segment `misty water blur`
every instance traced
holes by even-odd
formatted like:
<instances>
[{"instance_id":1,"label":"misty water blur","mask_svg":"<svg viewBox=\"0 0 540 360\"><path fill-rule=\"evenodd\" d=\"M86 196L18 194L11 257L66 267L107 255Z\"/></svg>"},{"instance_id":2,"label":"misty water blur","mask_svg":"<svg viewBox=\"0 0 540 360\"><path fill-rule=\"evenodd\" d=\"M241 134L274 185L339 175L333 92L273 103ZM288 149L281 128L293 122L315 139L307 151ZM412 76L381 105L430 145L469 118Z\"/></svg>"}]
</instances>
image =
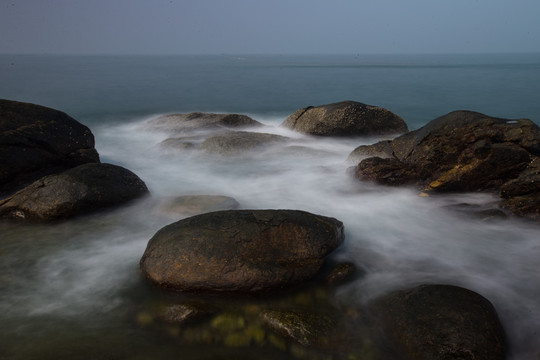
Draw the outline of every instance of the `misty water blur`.
<instances>
[{"instance_id":1,"label":"misty water blur","mask_svg":"<svg viewBox=\"0 0 540 360\"><path fill-rule=\"evenodd\" d=\"M0 224L0 357L13 359L54 358L55 352L81 358L115 346L119 349L129 348L133 339L150 353L139 353L140 359L174 347L158 336L152 337L134 322L135 310L155 295L155 290L141 278L138 263L151 236L163 226L177 219L155 211L160 199L172 196L201 194L233 196L245 209L299 209L337 218L345 223L345 245L334 254L333 258L354 261L363 271L362 277L338 289L337 300L356 307L383 293L423 283L441 283L465 286L488 298L498 311L511 342L513 359L534 358L540 351L537 335L540 330L540 296L538 262L540 255L540 227L518 219L483 219L458 210L464 208L490 209L498 203L496 196L480 193L422 197L412 188L387 188L355 180L347 174L349 153L358 145L375 143L376 138L336 139L305 136L278 127L287 112L311 104L295 96L287 100L265 101L271 107L257 112L267 91L277 91L276 81L285 81L283 77L270 79L281 70L290 75L294 65L312 74L325 74L317 87L312 88L310 101L319 101L333 76L345 78L348 70L372 75L350 96L358 100L384 105L380 99L386 98L392 109L404 117L413 129L427 120L444 113L444 95L428 94L444 76L417 88L415 92L406 94L405 84L420 82L416 71L432 76L456 70L452 64L419 69L396 64L378 65L370 70L367 64L332 67L337 60L314 67L301 61L295 65L286 59L282 69L277 66L263 76L273 85L255 96L261 103L238 100L248 88L242 77L235 80L241 87L240 94L206 99L211 105L197 104L200 94L189 95L189 89L184 88L187 104L181 105L192 111L227 110L243 112L268 126L256 130L290 137L286 144L237 157L222 157L163 147L160 143L172 134L148 130L144 125L146 121L174 107L173 85L169 79L149 98L140 98L153 78L139 78L142 87L131 88L127 80L113 80L118 84L100 93L95 82L84 82L83 94L94 94L84 100L65 100L66 89L60 85L50 94L33 93L18 83L14 93L69 106L57 106L91 126L102 161L124 166L143 178L153 195L119 209L51 225ZM479 69L465 65L461 76L472 73L492 79L491 95L471 96L470 105L476 110L495 105L488 115L539 114L537 102L527 101L528 107L515 112L519 105L492 101L507 93L499 85L507 80L491 76L503 65L495 64ZM395 93L386 93L391 86L377 86L373 73L393 72L397 79ZM336 101L351 97L343 95L354 86L352 79L329 90ZM461 87L453 83L447 96L456 104L465 104L458 94ZM74 60L67 58L62 60L76 79ZM248 63L246 78L261 63L256 59ZM203 76L230 79L235 77L217 71ZM428 100L431 95L436 101L421 109L417 97ZM539 83L533 80L523 85L527 94ZM291 79L303 89L312 83L304 84L301 76ZM138 72L148 59L139 59L134 65ZM223 67L236 71L236 62L227 61ZM89 66L99 69L102 64L95 58ZM186 78L191 87L195 84L196 75ZM36 76L44 81L55 72ZM202 93L209 87L201 85L196 91ZM166 64L169 59L158 59L158 64ZM473 87L472 93L479 95L480 89ZM113 94L112 100L105 99L105 94ZM368 93L373 102L361 97ZM515 99L516 94L508 94L508 99ZM122 63L125 57L112 60ZM25 347L31 341L33 348Z\"/></svg>"}]
</instances>

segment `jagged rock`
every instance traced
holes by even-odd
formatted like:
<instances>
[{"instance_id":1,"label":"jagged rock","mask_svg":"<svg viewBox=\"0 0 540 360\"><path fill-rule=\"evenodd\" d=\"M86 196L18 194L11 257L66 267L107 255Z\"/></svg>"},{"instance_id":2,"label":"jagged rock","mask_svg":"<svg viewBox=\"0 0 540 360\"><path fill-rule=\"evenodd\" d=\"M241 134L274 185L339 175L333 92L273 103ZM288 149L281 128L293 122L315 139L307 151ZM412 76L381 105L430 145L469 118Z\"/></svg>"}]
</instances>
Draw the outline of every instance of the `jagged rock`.
<instances>
[{"instance_id":1,"label":"jagged rock","mask_svg":"<svg viewBox=\"0 0 540 360\"><path fill-rule=\"evenodd\" d=\"M86 163L94 163L99 162L99 156L94 147L94 137L89 128L81 124L63 112L38 105L8 100L0 100L0 196L7 195L44 176Z\"/></svg>"},{"instance_id":2,"label":"jagged rock","mask_svg":"<svg viewBox=\"0 0 540 360\"><path fill-rule=\"evenodd\" d=\"M398 137L391 142L393 157L382 161L369 158L362 161L356 170L359 177L368 178L381 183L401 184L413 182L429 191L472 191L497 189L504 183L516 177L527 167L532 155L540 153L540 129L528 119L512 120L494 118L478 113L466 111L456 111L436 119L419 129ZM394 179L389 183L388 178Z\"/></svg>"},{"instance_id":3,"label":"jagged rock","mask_svg":"<svg viewBox=\"0 0 540 360\"><path fill-rule=\"evenodd\" d=\"M345 101L314 107L308 107L297 110L284 121L281 126L306 134L324 136L362 136L375 135L398 134L408 131L407 126L403 120L398 116L383 108L352 101Z\"/></svg>"},{"instance_id":4,"label":"jagged rock","mask_svg":"<svg viewBox=\"0 0 540 360\"><path fill-rule=\"evenodd\" d=\"M524 171L516 178L507 182L501 187L500 194L503 199L502 203L502 207L508 209L513 213L533 220L540 221L540 157L535 157Z\"/></svg>"},{"instance_id":5,"label":"jagged rock","mask_svg":"<svg viewBox=\"0 0 540 360\"><path fill-rule=\"evenodd\" d=\"M0 202L0 217L32 221L49 221L66 219L78 215L122 204L147 194L148 190L144 182L129 170L115 165L98 163L82 164L59 174L46 176Z\"/></svg>"},{"instance_id":6,"label":"jagged rock","mask_svg":"<svg viewBox=\"0 0 540 360\"><path fill-rule=\"evenodd\" d=\"M201 292L254 292L287 286L309 279L316 275L328 254L343 242L343 224L335 219L296 210L229 210L202 214L178 221L159 230L150 241L140 263L143 274L154 283L160 286L178 291Z\"/></svg>"},{"instance_id":7,"label":"jagged rock","mask_svg":"<svg viewBox=\"0 0 540 360\"><path fill-rule=\"evenodd\" d=\"M506 349L504 333L495 310L489 301L477 293L460 287L445 285L423 285L412 289L394 292L373 301L370 307L374 323L381 325L385 336L399 359L410 360L432 360L436 359L453 360L469 359L473 360L501 360L505 358Z\"/></svg>"}]
</instances>

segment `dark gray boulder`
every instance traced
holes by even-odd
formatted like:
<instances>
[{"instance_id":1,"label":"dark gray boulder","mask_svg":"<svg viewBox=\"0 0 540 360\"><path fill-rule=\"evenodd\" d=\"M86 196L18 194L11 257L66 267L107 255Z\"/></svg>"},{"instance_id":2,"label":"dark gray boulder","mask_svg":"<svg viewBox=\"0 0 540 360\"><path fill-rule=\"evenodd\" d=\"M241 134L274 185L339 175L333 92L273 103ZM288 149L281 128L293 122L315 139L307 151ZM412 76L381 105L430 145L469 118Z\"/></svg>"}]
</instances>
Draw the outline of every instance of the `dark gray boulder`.
<instances>
[{"instance_id":1,"label":"dark gray boulder","mask_svg":"<svg viewBox=\"0 0 540 360\"><path fill-rule=\"evenodd\" d=\"M504 359L506 351L505 336L497 314L492 304L482 296L472 291L459 287L447 285L423 285L412 289L394 292L373 301L370 308L374 323L381 326L385 336L399 359L410 360L433 360L437 359L446 360L491 360Z\"/></svg>"},{"instance_id":2,"label":"dark gray boulder","mask_svg":"<svg viewBox=\"0 0 540 360\"><path fill-rule=\"evenodd\" d=\"M343 242L343 224L335 219L296 210L230 210L202 214L178 221L161 229L150 240L140 263L143 274L155 284L172 290L194 292L257 292L291 285L311 278L316 275L323 264L325 257Z\"/></svg>"},{"instance_id":3,"label":"dark gray boulder","mask_svg":"<svg viewBox=\"0 0 540 360\"><path fill-rule=\"evenodd\" d=\"M206 139L198 148L205 153L226 156L233 156L237 155L248 154L254 151L262 151L274 145L287 143L288 138L283 136L273 134L241 131L235 131L213 136Z\"/></svg>"},{"instance_id":4,"label":"dark gray boulder","mask_svg":"<svg viewBox=\"0 0 540 360\"><path fill-rule=\"evenodd\" d=\"M78 166L55 175L45 176L0 202L0 217L31 221L49 221L66 219L78 215L88 213L122 204L147 194L148 190L143 181L129 170L115 165L98 163L90 163Z\"/></svg>"},{"instance_id":5,"label":"dark gray boulder","mask_svg":"<svg viewBox=\"0 0 540 360\"><path fill-rule=\"evenodd\" d=\"M243 128L252 127L261 127L263 124L245 115L235 114L221 114L196 112L181 114L171 114L160 116L147 122L147 126L151 128L184 134L192 132L214 130L222 130Z\"/></svg>"},{"instance_id":6,"label":"dark gray boulder","mask_svg":"<svg viewBox=\"0 0 540 360\"><path fill-rule=\"evenodd\" d=\"M456 111L434 120L421 128L398 137L390 143L393 157L376 161L368 159L362 160L357 169L357 175L361 178L367 177L377 182L388 183L385 179L394 178L393 183L397 184L413 182L427 191L463 191L496 190L504 183L518 176L527 166L533 155L540 154L540 128L528 119L512 120L495 118L471 111Z\"/></svg>"},{"instance_id":7,"label":"dark gray boulder","mask_svg":"<svg viewBox=\"0 0 540 360\"><path fill-rule=\"evenodd\" d=\"M4 196L46 175L68 169L81 164L99 162L99 156L94 147L94 137L89 128L81 124L63 112L38 105L8 100L0 100L0 197Z\"/></svg>"},{"instance_id":8,"label":"dark gray boulder","mask_svg":"<svg viewBox=\"0 0 540 360\"><path fill-rule=\"evenodd\" d=\"M306 134L322 136L366 136L375 135L398 134L406 132L408 129L406 123L398 116L386 109L353 101L345 101L341 102L313 107L312 106L300 109L289 116L281 125L282 126Z\"/></svg>"}]
</instances>

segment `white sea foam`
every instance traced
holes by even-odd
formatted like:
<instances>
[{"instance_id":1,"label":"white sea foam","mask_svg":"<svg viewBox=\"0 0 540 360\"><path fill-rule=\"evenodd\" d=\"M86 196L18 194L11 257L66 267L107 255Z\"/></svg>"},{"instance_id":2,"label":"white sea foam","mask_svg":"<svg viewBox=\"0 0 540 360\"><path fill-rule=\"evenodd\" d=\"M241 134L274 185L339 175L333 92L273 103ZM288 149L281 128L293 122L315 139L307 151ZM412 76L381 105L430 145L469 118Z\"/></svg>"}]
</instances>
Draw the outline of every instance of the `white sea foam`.
<instances>
[{"instance_id":1,"label":"white sea foam","mask_svg":"<svg viewBox=\"0 0 540 360\"><path fill-rule=\"evenodd\" d=\"M290 137L295 150L289 152L270 150L249 157L231 158L210 157L187 151L166 151L159 144L168 134L145 131L136 123L95 129L98 150L103 160L125 166L140 176L147 184L154 198L191 194L216 194L234 197L245 208L283 208L298 209L335 217L344 222L347 242L335 256L353 261L366 270L365 276L341 289L340 294L347 301L362 303L387 291L427 282L461 285L478 292L493 302L515 347L523 354L539 350L534 336L540 329L539 280L537 260L540 256L540 227L516 220L503 220L488 222L450 210L448 206L463 203L481 206L495 202L496 198L485 194L462 194L440 197L419 197L414 189L382 187L352 179L347 174L346 157L356 146L372 142L377 139L333 139L305 136L278 127L279 119L263 119L268 126L263 131ZM0 306L3 311L17 311L35 316L54 313L66 316L99 310L103 313L122 305L122 292L138 275L138 262L150 236L168 221L152 211L150 199L106 216L78 220L72 224L43 231L43 236L65 238L58 247L49 246L33 259L31 277L26 279L28 286L9 288L10 294L3 297ZM28 235L18 233L19 238L25 238L29 247Z\"/></svg>"}]
</instances>

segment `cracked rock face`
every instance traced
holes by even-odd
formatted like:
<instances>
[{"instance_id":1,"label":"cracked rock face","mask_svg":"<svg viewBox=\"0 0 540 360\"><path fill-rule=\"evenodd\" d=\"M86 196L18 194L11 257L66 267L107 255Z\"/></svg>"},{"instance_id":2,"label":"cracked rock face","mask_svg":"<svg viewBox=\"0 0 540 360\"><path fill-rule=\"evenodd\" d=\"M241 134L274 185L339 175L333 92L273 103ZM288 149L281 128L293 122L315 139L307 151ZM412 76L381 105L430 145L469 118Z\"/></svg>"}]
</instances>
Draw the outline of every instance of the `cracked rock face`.
<instances>
[{"instance_id":1,"label":"cracked rock face","mask_svg":"<svg viewBox=\"0 0 540 360\"><path fill-rule=\"evenodd\" d=\"M7 194L19 188L21 184L27 184L38 179L42 176L68 169L81 164L99 162L99 156L94 147L94 137L89 128L81 124L63 112L37 105L7 100L0 100L0 195Z\"/></svg>"},{"instance_id":2,"label":"cracked rock face","mask_svg":"<svg viewBox=\"0 0 540 360\"><path fill-rule=\"evenodd\" d=\"M379 107L352 101L345 101L314 107L310 106L296 111L287 118L281 125L282 126L302 133L320 136L367 136L405 133L408 129L406 123L400 117L386 109Z\"/></svg>"},{"instance_id":3,"label":"cracked rock face","mask_svg":"<svg viewBox=\"0 0 540 360\"><path fill-rule=\"evenodd\" d=\"M140 263L143 274L155 284L172 290L192 292L257 292L287 286L312 278L320 269L326 256L343 242L343 224L336 219L296 210L230 210L202 214L178 221L159 230L150 241Z\"/></svg>"}]
</instances>

